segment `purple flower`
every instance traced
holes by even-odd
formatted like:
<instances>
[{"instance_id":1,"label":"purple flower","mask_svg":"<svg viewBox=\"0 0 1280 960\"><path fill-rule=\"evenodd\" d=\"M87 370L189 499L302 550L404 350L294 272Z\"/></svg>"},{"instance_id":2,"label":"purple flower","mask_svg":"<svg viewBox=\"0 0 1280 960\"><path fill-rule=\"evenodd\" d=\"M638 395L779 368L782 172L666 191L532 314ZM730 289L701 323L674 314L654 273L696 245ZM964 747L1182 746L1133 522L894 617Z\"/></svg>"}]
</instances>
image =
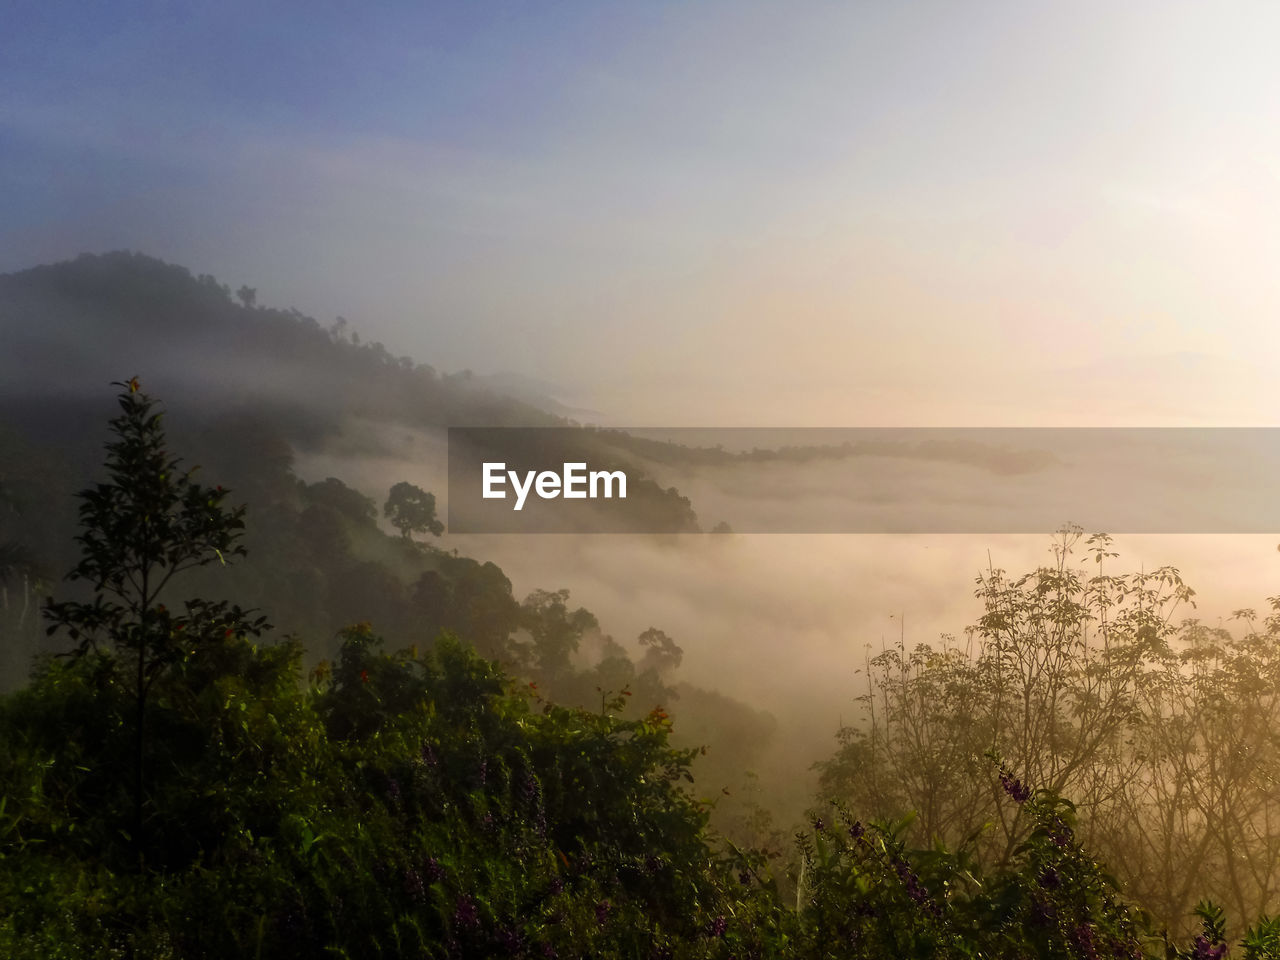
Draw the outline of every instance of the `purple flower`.
<instances>
[{"instance_id":1,"label":"purple flower","mask_svg":"<svg viewBox=\"0 0 1280 960\"><path fill-rule=\"evenodd\" d=\"M454 918L454 926L470 929L475 928L479 922L479 914L477 906L473 898L468 895L464 895L459 897L456 903Z\"/></svg>"},{"instance_id":2,"label":"purple flower","mask_svg":"<svg viewBox=\"0 0 1280 960\"><path fill-rule=\"evenodd\" d=\"M425 891L422 876L415 870L410 868L405 871L404 878L404 889L407 897L414 902L421 903L425 901Z\"/></svg>"},{"instance_id":3,"label":"purple flower","mask_svg":"<svg viewBox=\"0 0 1280 960\"><path fill-rule=\"evenodd\" d=\"M609 901L605 900L596 904L595 911L597 921L600 926L604 926L608 919L610 911L610 905Z\"/></svg>"},{"instance_id":4,"label":"purple flower","mask_svg":"<svg viewBox=\"0 0 1280 960\"><path fill-rule=\"evenodd\" d=\"M1073 938L1082 960L1097 960L1098 956L1096 949L1092 927L1082 922L1073 929Z\"/></svg>"},{"instance_id":5,"label":"purple flower","mask_svg":"<svg viewBox=\"0 0 1280 960\"><path fill-rule=\"evenodd\" d=\"M443 878L445 872L442 866L434 856L428 856L422 866L422 876L427 884L434 883Z\"/></svg>"},{"instance_id":6,"label":"purple flower","mask_svg":"<svg viewBox=\"0 0 1280 960\"><path fill-rule=\"evenodd\" d=\"M1072 835L1070 827L1059 817L1055 817L1053 822L1047 832L1052 842L1059 848L1065 848L1068 844Z\"/></svg>"},{"instance_id":7,"label":"purple flower","mask_svg":"<svg viewBox=\"0 0 1280 960\"><path fill-rule=\"evenodd\" d=\"M497 939L498 943L508 956L515 955L521 951L524 945L523 937L518 930L511 928L504 928L498 932Z\"/></svg>"},{"instance_id":8,"label":"purple flower","mask_svg":"<svg viewBox=\"0 0 1280 960\"><path fill-rule=\"evenodd\" d=\"M1144 960L1146 955L1135 941L1131 937L1127 940L1122 940L1112 937L1109 942L1113 956L1119 960ZM1216 955L1215 960L1220 960L1225 955L1226 945L1224 944L1219 948L1222 952Z\"/></svg>"},{"instance_id":9,"label":"purple flower","mask_svg":"<svg viewBox=\"0 0 1280 960\"><path fill-rule=\"evenodd\" d=\"M1019 804L1025 804L1031 797L1031 789L1007 771L1002 770L1000 774L1000 782L1006 793Z\"/></svg>"},{"instance_id":10,"label":"purple flower","mask_svg":"<svg viewBox=\"0 0 1280 960\"><path fill-rule=\"evenodd\" d=\"M723 937L727 928L727 918L721 914L715 918L711 925L710 932L712 937Z\"/></svg>"},{"instance_id":11,"label":"purple flower","mask_svg":"<svg viewBox=\"0 0 1280 960\"><path fill-rule=\"evenodd\" d=\"M907 894L914 902L922 907L925 913L937 919L941 919L942 915L941 907L934 901L918 876L904 859L895 856L891 862Z\"/></svg>"},{"instance_id":12,"label":"purple flower","mask_svg":"<svg viewBox=\"0 0 1280 960\"><path fill-rule=\"evenodd\" d=\"M1222 960L1226 953L1227 944L1223 943L1215 945L1202 934L1196 937L1193 943L1193 949L1191 954L1192 960Z\"/></svg>"}]
</instances>

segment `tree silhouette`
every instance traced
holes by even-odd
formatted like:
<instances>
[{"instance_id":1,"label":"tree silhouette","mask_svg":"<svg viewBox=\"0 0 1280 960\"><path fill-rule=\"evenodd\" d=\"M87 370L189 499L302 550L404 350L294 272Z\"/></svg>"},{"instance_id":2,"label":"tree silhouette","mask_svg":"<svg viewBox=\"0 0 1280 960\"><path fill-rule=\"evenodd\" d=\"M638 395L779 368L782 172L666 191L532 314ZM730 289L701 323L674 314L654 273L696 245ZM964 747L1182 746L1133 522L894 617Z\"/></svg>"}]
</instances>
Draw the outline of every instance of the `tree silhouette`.
<instances>
[{"instance_id":1,"label":"tree silhouette","mask_svg":"<svg viewBox=\"0 0 1280 960\"><path fill-rule=\"evenodd\" d=\"M64 627L76 645L70 657L96 656L101 661L103 681L124 685L134 702L133 841L141 856L144 846L146 707L152 685L171 667L233 637L260 634L267 627L265 620L224 602L186 600L184 614L173 613L159 599L176 574L215 562L223 564L246 553L240 542L245 508L225 509L226 489L198 485L168 452L160 415L136 379L112 384L124 388L117 398L123 413L109 422L114 439L106 445L108 481L80 492L81 560L66 578L87 581L94 591L91 602L49 600L45 609L49 635Z\"/></svg>"},{"instance_id":2,"label":"tree silhouette","mask_svg":"<svg viewBox=\"0 0 1280 960\"><path fill-rule=\"evenodd\" d=\"M683 657L683 650L673 639L660 629L650 627L638 636L638 643L647 649L641 664L643 668L656 670L660 673L673 670L679 666Z\"/></svg>"},{"instance_id":3,"label":"tree silhouette","mask_svg":"<svg viewBox=\"0 0 1280 960\"><path fill-rule=\"evenodd\" d=\"M413 533L430 533L439 537L444 531L444 524L436 517L436 503L434 495L408 482L399 482L390 489L388 498L384 506L384 514L406 539L410 539Z\"/></svg>"}]
</instances>

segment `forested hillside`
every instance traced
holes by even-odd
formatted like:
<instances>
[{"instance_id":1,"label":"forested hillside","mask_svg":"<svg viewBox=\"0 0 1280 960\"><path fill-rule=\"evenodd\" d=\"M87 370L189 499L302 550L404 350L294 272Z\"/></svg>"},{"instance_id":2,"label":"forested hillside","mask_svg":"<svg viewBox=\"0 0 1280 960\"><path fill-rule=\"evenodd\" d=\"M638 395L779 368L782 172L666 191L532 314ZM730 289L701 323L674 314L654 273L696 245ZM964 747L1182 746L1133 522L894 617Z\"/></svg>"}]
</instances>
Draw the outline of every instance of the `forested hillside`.
<instances>
[{"instance_id":1,"label":"forested hillside","mask_svg":"<svg viewBox=\"0 0 1280 960\"><path fill-rule=\"evenodd\" d=\"M378 526L388 490L355 491L337 477L304 485L292 471L296 456L360 442L372 457L386 440L370 424L400 430L476 424L545 426L564 422L525 404L471 385L469 374L445 376L344 330L345 321L326 329L300 313L259 308L247 289L236 299L216 280L136 254L117 253L0 276L0 313L13 333L13 347L0 362L0 495L5 506L0 537L12 554L6 588L29 599L67 568L74 509L73 494L92 476L103 438L99 392L124 369L166 397L174 440L192 462L234 489L255 513L251 560L238 585L253 603L267 597L284 630L327 638L347 624L375 618L390 637L409 642L432 636L439 627L462 628L485 653L497 656L521 619L520 604L496 567L436 552L427 543L383 537ZM624 509L642 511L647 524L666 513L671 529L697 529L689 504L674 491L664 491L638 473ZM10 665L18 669L32 651L32 619L15 597L17 628L28 641L9 648ZM526 598L525 617L556 616L562 597ZM574 647L591 621L579 618L576 636L544 641Z\"/></svg>"},{"instance_id":2,"label":"forested hillside","mask_svg":"<svg viewBox=\"0 0 1280 960\"><path fill-rule=\"evenodd\" d=\"M796 839L802 866L792 909L762 853L743 849L708 832L707 807L682 788L696 751L672 749L668 712L656 707L638 720L621 717L629 690L603 698L599 711L555 706L444 631L429 646L389 654L366 624L345 630L336 661L323 661L304 677L297 640L262 643L267 618L222 599L176 598L177 577L198 570L220 571L244 556L245 510L229 506L227 490L197 481L169 451L161 414L136 380L122 384L102 481L81 494L80 560L70 576L88 587L87 599L50 602L44 615L67 655L46 660L0 710L0 767L3 771L0 941L10 956L280 957L567 956L1142 956L1146 928L1078 842L1072 808L1050 791L1036 792L990 755L1008 809L1027 824L1026 840L990 875L967 851L908 851L902 824L865 823L835 802ZM1220 956L1224 950L1222 916L1206 906L1204 928L1185 956ZM549 629L534 643L535 666L554 678L565 666ZM1272 924L1262 925L1246 955L1264 956L1278 944ZM559 624L585 619L540 596L533 606ZM674 648L657 632L645 641L659 658Z\"/></svg>"},{"instance_id":3,"label":"forested hillside","mask_svg":"<svg viewBox=\"0 0 1280 960\"><path fill-rule=\"evenodd\" d=\"M752 772L777 723L766 711L680 679L685 642L657 624L623 639L554 583L519 596L498 565L437 546L442 527L434 494L400 477L378 492L296 475L298 455L350 440L350 421L419 428L453 422L550 423L552 418L288 313L258 309L252 296L145 258L117 254L0 279L3 308L30 333L8 364L0 442L0 625L7 692L0 702L0 954L16 957L1162 957L1280 957L1275 911L1280 618L1240 610L1240 636L1186 618L1192 594L1172 569L1116 575L1109 537L1088 540L1089 573L1076 567L1079 531L1066 531L1054 565L1016 579L992 569L976 585L983 614L964 644L891 648L865 664L864 715L840 729L810 809L771 810L757 795L776 786ZM128 348L157 376L117 378L114 420L106 386L80 380ZM674 530L693 520L689 502L655 485L650 503L670 507ZM63 370L57 383L21 374L23 356L33 369Z\"/></svg>"}]
</instances>

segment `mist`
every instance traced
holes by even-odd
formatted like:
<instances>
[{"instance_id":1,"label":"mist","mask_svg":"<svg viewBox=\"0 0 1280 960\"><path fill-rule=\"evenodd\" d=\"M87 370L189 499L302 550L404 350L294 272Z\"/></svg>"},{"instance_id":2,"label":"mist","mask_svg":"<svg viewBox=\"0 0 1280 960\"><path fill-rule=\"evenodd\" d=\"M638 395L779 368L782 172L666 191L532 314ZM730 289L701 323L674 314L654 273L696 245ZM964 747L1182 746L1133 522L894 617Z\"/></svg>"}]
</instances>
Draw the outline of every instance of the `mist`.
<instances>
[{"instance_id":1,"label":"mist","mask_svg":"<svg viewBox=\"0 0 1280 960\"><path fill-rule=\"evenodd\" d=\"M1273 50L1280 14L1269 4L825 5L710 2L503 8L393 5L376 18L334 8L125 4L75 11L19 4L0 31L0 776L23 786L0 811L0 895L48 874L39 915L0 907L0 954L78 938L81 955L201 955L171 919L208 912L209 957L327 948L356 957L419 937L420 953L585 955L653 934L678 956L767 955L782 942L820 946L831 928L870 957L914 950L838 926L881 914L929 939L933 913L884 907L933 889L939 912L1001 883L1060 919L1060 955L1089 955L1075 937L1114 905L1060 905L1044 880L1110 857L1120 886L1177 937L1227 943L1280 906L1280 811L1262 788L1280 772L1280 672L1272 673L1280 569L1269 445L1233 428L1279 427L1280 77ZM144 597L110 630L84 613L111 577L70 578L95 516L75 494L105 480L104 445L141 396L161 404L164 452L196 471L153 470L201 502L223 539L189 557L188 592ZM469 534L449 529L449 427L568 428L546 454L624 464L647 499L585 511L571 533ZM731 430L796 432L823 428L992 429L991 445L798 453L774 439L759 459L702 456ZM159 720L145 724L148 623L210 641L153 649ZM510 902L466 878L499 875L532 849L540 858ZM137 885L105 892L133 933L111 929L85 879L100 867ZM331 854L370 810L412 856L362 840ZM1118 430L1094 461L1042 429ZM237 604L217 631L180 605L195 596ZM985 876L971 888L927 854L935 842ZM575 805L618 771L635 771L580 822ZM1008 677L1024 679L1043 709L1014 718ZM1143 922L1127 915L1095 933L1120 951ZM673 900L656 864L696 880L689 902ZM1057 829L1055 796L1078 804L1070 844ZM363 927L343 939L355 904L385 888ZM873 864L859 839L868 827L895 853ZM1193 912L1200 895L1228 904L1227 924ZM1128 428L1210 439L1159 447ZM123 567L132 541L98 516ZM274 620L269 640L239 616L251 608ZM277 913L220 897L242 886ZM577 777L578 736L600 761ZM890 891L855 904L830 890ZM996 429L1032 428L1009 447ZM224 729L237 751L200 738Z\"/></svg>"}]
</instances>

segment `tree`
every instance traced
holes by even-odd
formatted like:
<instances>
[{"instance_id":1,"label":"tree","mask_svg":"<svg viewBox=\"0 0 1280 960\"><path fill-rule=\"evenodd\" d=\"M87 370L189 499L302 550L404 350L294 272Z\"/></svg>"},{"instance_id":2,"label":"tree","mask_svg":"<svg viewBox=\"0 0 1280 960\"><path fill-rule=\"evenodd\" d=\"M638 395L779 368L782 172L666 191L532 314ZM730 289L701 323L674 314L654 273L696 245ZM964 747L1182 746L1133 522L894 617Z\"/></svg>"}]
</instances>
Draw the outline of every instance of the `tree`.
<instances>
[{"instance_id":1,"label":"tree","mask_svg":"<svg viewBox=\"0 0 1280 960\"><path fill-rule=\"evenodd\" d=\"M638 643L646 649L641 665L642 669L652 669L659 673L671 671L679 666L683 657L683 649L662 630L650 627L638 636Z\"/></svg>"},{"instance_id":2,"label":"tree","mask_svg":"<svg viewBox=\"0 0 1280 960\"><path fill-rule=\"evenodd\" d=\"M198 484L167 451L162 416L134 378L122 384L118 400L122 413L109 422L113 439L106 445L108 481L80 492L81 560L67 579L88 581L94 594L91 602L49 600L44 611L50 636L64 627L75 644L71 658L99 657L105 682L126 686L133 702L134 777L132 786L134 846L142 852L145 798L146 707L153 684L171 668L213 646L267 629L264 617L251 618L247 612L223 602L186 600L184 614L174 613L159 598L177 574L215 562L223 564L246 553L240 542L245 508L225 509L223 503L229 491Z\"/></svg>"},{"instance_id":3,"label":"tree","mask_svg":"<svg viewBox=\"0 0 1280 960\"><path fill-rule=\"evenodd\" d=\"M30 551L18 542L0 541L0 607L7 611L9 607L8 587L10 582L21 584L22 594L22 606L18 621L19 630L23 627L28 611L28 606L33 588L38 591L42 583L36 571L35 561Z\"/></svg>"},{"instance_id":4,"label":"tree","mask_svg":"<svg viewBox=\"0 0 1280 960\"><path fill-rule=\"evenodd\" d=\"M585 634L599 628L597 618L583 607L571 611L568 606L569 592L566 588L554 592L538 589L528 595L521 605L521 625L531 635L534 666L540 677L551 681L564 680L572 674L572 657L576 653Z\"/></svg>"},{"instance_id":5,"label":"tree","mask_svg":"<svg viewBox=\"0 0 1280 960\"><path fill-rule=\"evenodd\" d=\"M840 749L832 760L819 765L822 790L880 816L916 812L909 832L914 842L965 845L987 864L1010 864L1032 828L1021 805L1010 808L983 752L994 747L1017 779L1072 798L1078 809L1080 838L1111 864L1131 895L1180 935L1187 932L1196 898L1207 889L1239 919L1270 909L1280 891L1280 702L1280 598L1271 598L1271 614L1258 623L1254 610L1238 610L1233 618L1249 625L1244 637L1176 615L1195 595L1170 566L1128 574L1104 573L1104 562L1116 557L1110 538L1099 534L1086 540L1092 574L1068 560L1080 531L1068 528L1052 565L1015 579L993 569L977 580L984 612L965 647L898 644L868 661L863 723L840 730Z\"/></svg>"},{"instance_id":6,"label":"tree","mask_svg":"<svg viewBox=\"0 0 1280 960\"><path fill-rule=\"evenodd\" d=\"M428 532L439 537L444 531L444 524L436 517L436 503L434 494L424 491L415 485L407 482L399 482L391 488L383 512L405 539L411 539L411 534Z\"/></svg>"},{"instance_id":7,"label":"tree","mask_svg":"<svg viewBox=\"0 0 1280 960\"><path fill-rule=\"evenodd\" d=\"M251 288L243 284L236 294L245 308L253 308L256 303L256 288Z\"/></svg>"}]
</instances>

